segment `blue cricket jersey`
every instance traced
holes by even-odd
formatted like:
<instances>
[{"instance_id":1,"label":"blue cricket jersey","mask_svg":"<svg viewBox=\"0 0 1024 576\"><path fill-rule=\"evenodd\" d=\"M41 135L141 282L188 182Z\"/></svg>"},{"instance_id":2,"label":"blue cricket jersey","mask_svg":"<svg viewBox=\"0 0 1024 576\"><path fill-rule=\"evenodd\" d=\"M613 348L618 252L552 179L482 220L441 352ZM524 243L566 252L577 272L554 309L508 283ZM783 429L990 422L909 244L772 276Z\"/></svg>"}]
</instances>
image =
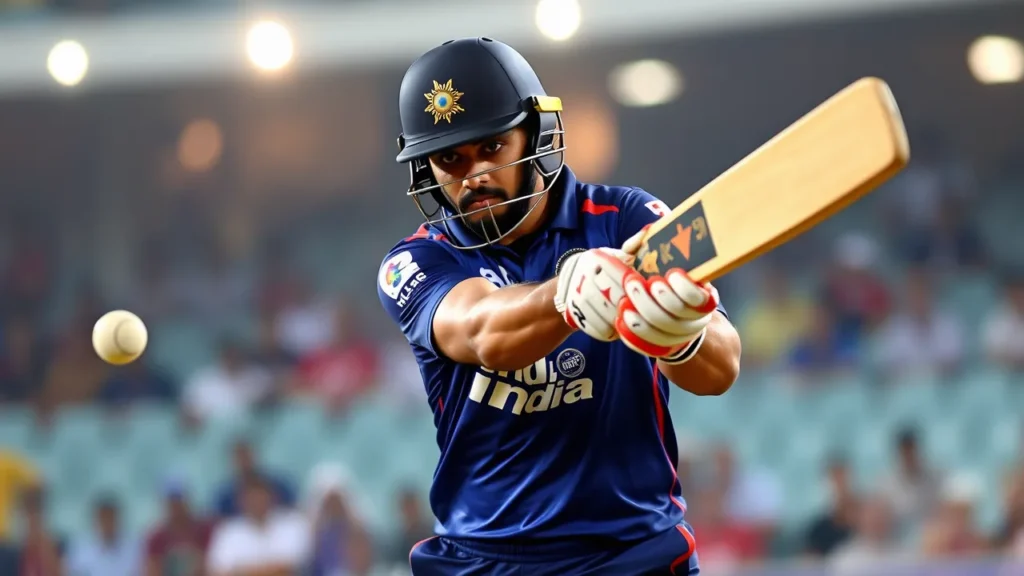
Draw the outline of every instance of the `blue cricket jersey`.
<instances>
[{"instance_id":1,"label":"blue cricket jersey","mask_svg":"<svg viewBox=\"0 0 1024 576\"><path fill-rule=\"evenodd\" d=\"M570 249L615 247L669 210L665 204L641 189L583 184L566 167L549 193L556 209L541 232L531 237L528 249L493 246L469 251L454 248L438 228L425 226L389 251L379 271L378 292L382 304L410 342L420 369L434 417L440 454L429 498L437 521L436 534L450 538L538 540L593 536L629 540L645 538L673 528L683 520L685 504L676 475L677 443L666 400L673 385L656 371L655 361L633 352L620 342L602 343L578 331L536 364L511 373L453 362L440 354L432 338L432 318L447 291L468 278L483 277L500 286L553 279L557 260ZM455 222L450 232L465 239L464 245L479 242Z\"/></svg>"}]
</instances>

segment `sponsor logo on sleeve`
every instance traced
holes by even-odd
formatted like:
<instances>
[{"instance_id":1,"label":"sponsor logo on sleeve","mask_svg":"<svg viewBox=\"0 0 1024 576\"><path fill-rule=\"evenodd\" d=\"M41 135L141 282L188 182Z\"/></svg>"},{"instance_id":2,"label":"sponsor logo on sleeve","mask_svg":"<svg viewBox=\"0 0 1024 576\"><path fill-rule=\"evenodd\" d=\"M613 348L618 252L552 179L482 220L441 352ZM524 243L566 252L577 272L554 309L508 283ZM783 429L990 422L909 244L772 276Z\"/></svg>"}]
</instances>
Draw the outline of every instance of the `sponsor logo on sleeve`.
<instances>
[{"instance_id":1,"label":"sponsor logo on sleeve","mask_svg":"<svg viewBox=\"0 0 1024 576\"><path fill-rule=\"evenodd\" d=\"M382 290L387 296L395 300L399 307L404 306L412 292L426 278L426 274L420 270L419 266L413 259L411 253L407 251L398 253L382 265L379 274L379 283Z\"/></svg>"}]
</instances>

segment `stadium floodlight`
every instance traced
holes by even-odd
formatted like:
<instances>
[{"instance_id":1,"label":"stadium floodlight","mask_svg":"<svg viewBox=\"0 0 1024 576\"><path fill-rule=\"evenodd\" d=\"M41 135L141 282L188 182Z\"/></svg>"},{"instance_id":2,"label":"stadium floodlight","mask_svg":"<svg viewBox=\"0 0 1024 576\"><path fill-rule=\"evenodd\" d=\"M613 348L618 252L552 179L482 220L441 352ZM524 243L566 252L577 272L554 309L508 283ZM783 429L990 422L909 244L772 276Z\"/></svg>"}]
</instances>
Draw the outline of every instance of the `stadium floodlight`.
<instances>
[{"instance_id":1,"label":"stadium floodlight","mask_svg":"<svg viewBox=\"0 0 1024 576\"><path fill-rule=\"evenodd\" d=\"M1024 48L1019 40L1003 36L983 36L974 41L968 49L967 60L970 71L978 81L984 84L997 84L1019 82L1024 78Z\"/></svg>"},{"instance_id":2,"label":"stadium floodlight","mask_svg":"<svg viewBox=\"0 0 1024 576\"><path fill-rule=\"evenodd\" d=\"M57 83L69 87L77 85L83 80L87 73L89 65L89 58L86 50L79 42L72 40L62 40L52 47L47 57L47 70Z\"/></svg>"},{"instance_id":3,"label":"stadium floodlight","mask_svg":"<svg viewBox=\"0 0 1024 576\"><path fill-rule=\"evenodd\" d=\"M550 40L563 41L572 37L579 28L581 20L581 9L578 0L539 0L536 7L535 16L535 23L539 31Z\"/></svg>"},{"instance_id":4,"label":"stadium floodlight","mask_svg":"<svg viewBox=\"0 0 1024 576\"><path fill-rule=\"evenodd\" d=\"M671 63L654 59L645 59L621 65L612 70L609 76L609 89L614 98L622 105L632 107L650 107L664 104L673 100L683 91L683 77Z\"/></svg>"},{"instance_id":5,"label":"stadium floodlight","mask_svg":"<svg viewBox=\"0 0 1024 576\"><path fill-rule=\"evenodd\" d=\"M252 25L247 35L246 44L248 56L253 65L260 69L270 71L280 70L290 63L294 55L294 46L291 34L287 28L279 22L268 20L263 20Z\"/></svg>"}]
</instances>

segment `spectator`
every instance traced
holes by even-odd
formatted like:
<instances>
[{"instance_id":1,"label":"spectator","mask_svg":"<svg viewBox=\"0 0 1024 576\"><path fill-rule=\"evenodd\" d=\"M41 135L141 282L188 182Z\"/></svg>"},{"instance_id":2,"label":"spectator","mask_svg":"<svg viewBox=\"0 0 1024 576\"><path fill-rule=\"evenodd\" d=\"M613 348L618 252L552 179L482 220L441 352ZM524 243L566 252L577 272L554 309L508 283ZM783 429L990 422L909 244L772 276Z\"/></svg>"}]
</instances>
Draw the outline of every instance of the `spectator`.
<instances>
[{"instance_id":1,"label":"spectator","mask_svg":"<svg viewBox=\"0 0 1024 576\"><path fill-rule=\"evenodd\" d=\"M247 412L272 395L274 391L272 374L264 367L247 362L239 345L232 341L224 341L220 347L220 357L218 362L195 373L185 385L183 400L184 407L188 415L199 420L229 416Z\"/></svg>"},{"instance_id":2,"label":"spectator","mask_svg":"<svg viewBox=\"0 0 1024 576\"><path fill-rule=\"evenodd\" d=\"M813 308L809 331L794 343L789 353L788 368L806 377L817 378L824 376L833 376L841 372L855 370L859 357L858 343L850 332L841 330L835 321L834 315L826 306L819 304Z\"/></svg>"},{"instance_id":3,"label":"spectator","mask_svg":"<svg viewBox=\"0 0 1024 576\"><path fill-rule=\"evenodd\" d=\"M1015 371L1024 371L1024 273L1016 272L1004 279L1004 293L1002 301L985 319L982 329L982 346L985 356L992 362Z\"/></svg>"},{"instance_id":4,"label":"spectator","mask_svg":"<svg viewBox=\"0 0 1024 576\"><path fill-rule=\"evenodd\" d=\"M765 272L758 286L760 294L741 318L739 329L743 337L743 362L753 367L772 366L785 359L797 343L804 340L811 329L814 310L811 302L792 290L784 273L777 266L771 266Z\"/></svg>"},{"instance_id":5,"label":"spectator","mask_svg":"<svg viewBox=\"0 0 1024 576\"><path fill-rule=\"evenodd\" d=\"M39 474L31 462L15 451L0 447L0 541L8 540L11 535L11 520L17 504L27 490L38 486Z\"/></svg>"},{"instance_id":6,"label":"spectator","mask_svg":"<svg viewBox=\"0 0 1024 576\"><path fill-rule=\"evenodd\" d=\"M878 341L879 348L878 361L885 374L892 378L916 374L926 374L943 375L952 373L959 368L965 353L962 337L963 328L954 316L937 308L933 300L928 276L919 270L907 276L905 288L904 306L899 313L893 316L883 329Z\"/></svg>"},{"instance_id":7,"label":"spectator","mask_svg":"<svg viewBox=\"0 0 1024 576\"><path fill-rule=\"evenodd\" d=\"M4 327L2 356L0 356L0 403L13 402L26 402L39 393L46 366L46 352L34 329L31 318L23 314L17 314L8 319Z\"/></svg>"},{"instance_id":8,"label":"spectator","mask_svg":"<svg viewBox=\"0 0 1024 576\"><path fill-rule=\"evenodd\" d=\"M828 476L831 495L831 503L830 508L813 521L808 531L805 549L811 556L820 558L828 556L837 548L845 543L853 534L855 515L858 505L857 498L853 491L846 462L841 460L833 460L828 467Z\"/></svg>"},{"instance_id":9,"label":"spectator","mask_svg":"<svg viewBox=\"0 0 1024 576\"><path fill-rule=\"evenodd\" d=\"M275 390L286 390L291 386L294 378L294 372L298 359L282 347L276 338L272 316L265 314L260 316L258 331L257 347L253 359L258 364L264 367L270 372L273 379Z\"/></svg>"},{"instance_id":10,"label":"spectator","mask_svg":"<svg viewBox=\"0 0 1024 576\"><path fill-rule=\"evenodd\" d=\"M110 372L110 367L100 359L92 348L91 339L92 325L99 316L88 320L84 313L74 321L56 349L54 356L46 371L43 382L42 403L46 410L55 410L65 406L78 405L93 401L98 394Z\"/></svg>"},{"instance_id":11,"label":"spectator","mask_svg":"<svg viewBox=\"0 0 1024 576\"><path fill-rule=\"evenodd\" d=\"M976 183L973 168L955 153L947 137L934 128L928 128L921 131L912 139L914 143L914 162L893 179L893 193L885 196L887 200L887 212L885 216L897 242L913 236L931 237L939 223L943 206L952 198L962 201L971 199L976 194Z\"/></svg>"},{"instance_id":12,"label":"spectator","mask_svg":"<svg viewBox=\"0 0 1024 576\"><path fill-rule=\"evenodd\" d=\"M208 329L218 331L226 329L233 319L245 313L252 299L250 291L251 280L246 275L232 260L221 246L209 246L198 257L198 266L186 266L176 270L168 279L173 297L183 313L192 317Z\"/></svg>"},{"instance_id":13,"label":"spectator","mask_svg":"<svg viewBox=\"0 0 1024 576\"><path fill-rule=\"evenodd\" d=\"M122 529L120 523L118 503L111 497L102 497L96 502L95 509L96 534L74 540L69 552L66 569L71 576L136 576L144 570L142 545L139 540Z\"/></svg>"},{"instance_id":14,"label":"spectator","mask_svg":"<svg viewBox=\"0 0 1024 576\"><path fill-rule=\"evenodd\" d=\"M941 475L927 467L920 454L916 432L908 427L899 433L897 439L898 462L895 469L882 481L882 493L887 497L893 508L897 529L904 534L917 531L931 509L935 506L943 480Z\"/></svg>"},{"instance_id":15,"label":"spectator","mask_svg":"<svg viewBox=\"0 0 1024 576\"><path fill-rule=\"evenodd\" d=\"M53 238L43 230L35 215L20 214L12 218L14 224L12 255L6 267L2 292L3 302L9 310L16 311L34 319L39 317L51 292L54 268L52 264Z\"/></svg>"},{"instance_id":16,"label":"spectator","mask_svg":"<svg viewBox=\"0 0 1024 576\"><path fill-rule=\"evenodd\" d=\"M243 514L220 523L214 530L207 560L207 576L234 576L240 574L260 574L290 576L299 573L308 560L310 547L309 524L302 515L289 508L280 506L276 503L272 487L260 476L251 476L245 480L242 488Z\"/></svg>"},{"instance_id":17,"label":"spectator","mask_svg":"<svg viewBox=\"0 0 1024 576\"><path fill-rule=\"evenodd\" d=\"M862 234L851 233L840 238L837 242L833 265L828 272L825 282L823 300L827 307L836 314L838 328L844 336L857 339L874 330L882 323L889 313L890 303L889 291L885 284L871 269L877 259L878 246L870 237Z\"/></svg>"},{"instance_id":18,"label":"spectator","mask_svg":"<svg viewBox=\"0 0 1024 576\"><path fill-rule=\"evenodd\" d=\"M283 349L295 357L303 357L329 345L335 336L334 331L337 325L335 318L335 304L316 299L310 286L305 282L296 281L288 303L284 304L277 318L276 327L277 338Z\"/></svg>"},{"instance_id":19,"label":"spectator","mask_svg":"<svg viewBox=\"0 0 1024 576\"><path fill-rule=\"evenodd\" d=\"M418 411L427 404L426 389L413 350L404 338L391 338L382 347L378 357L388 361L380 362L381 374L379 378L384 396L392 405L401 410Z\"/></svg>"},{"instance_id":20,"label":"spectator","mask_svg":"<svg viewBox=\"0 0 1024 576\"><path fill-rule=\"evenodd\" d=\"M1016 537L1024 537L1024 465L1017 465L1008 477L1003 510L1004 518L997 534L994 539L994 547L1004 550L1009 549L1013 546Z\"/></svg>"},{"instance_id":21,"label":"spectator","mask_svg":"<svg viewBox=\"0 0 1024 576\"><path fill-rule=\"evenodd\" d=\"M310 505L313 546L309 569L309 576L366 576L373 565L373 547L370 535L349 497L349 491L345 479L330 468L318 467L314 472L314 487Z\"/></svg>"},{"instance_id":22,"label":"spectator","mask_svg":"<svg viewBox=\"0 0 1024 576\"><path fill-rule=\"evenodd\" d=\"M143 318L145 322L158 324L177 313L183 313L182 307L176 305L174 299L170 265L167 251L164 245L157 241L143 242L143 248L138 252L139 256L136 268L138 270L137 285L130 290L127 299L131 310Z\"/></svg>"},{"instance_id":23,"label":"spectator","mask_svg":"<svg viewBox=\"0 0 1024 576\"><path fill-rule=\"evenodd\" d=\"M361 329L350 309L340 305L335 312L335 325L331 344L301 358L296 393L313 396L326 402L332 410L340 412L347 408L354 400L377 384L379 365L377 348L361 336Z\"/></svg>"},{"instance_id":24,"label":"spectator","mask_svg":"<svg viewBox=\"0 0 1024 576\"><path fill-rule=\"evenodd\" d=\"M396 541L392 548L389 561L396 564L407 562L409 553L416 543L433 536L433 530L430 522L424 514L424 508L418 493L411 487L400 491L398 495L398 506L400 514L400 524Z\"/></svg>"},{"instance_id":25,"label":"spectator","mask_svg":"<svg viewBox=\"0 0 1024 576\"><path fill-rule=\"evenodd\" d=\"M679 483L684 494L696 493L704 489L707 479L703 476L707 473L705 465L707 459L706 448L701 440L685 434L677 434L677 446L678 460L676 470Z\"/></svg>"},{"instance_id":26,"label":"spectator","mask_svg":"<svg viewBox=\"0 0 1024 576\"><path fill-rule=\"evenodd\" d=\"M702 573L706 571L717 574L729 574L736 566L763 558L767 548L764 534L751 524L739 521L727 512L727 493L723 486L712 486L695 501L693 508L693 526L699 540L698 545Z\"/></svg>"},{"instance_id":27,"label":"spectator","mask_svg":"<svg viewBox=\"0 0 1024 576\"><path fill-rule=\"evenodd\" d=\"M276 503L282 506L290 507L295 505L295 492L289 482L266 470L261 469L257 462L250 443L240 439L235 442L233 449L234 477L222 487L218 494L214 508L223 519L241 513L241 499L246 483L255 478L263 479L267 484L274 494Z\"/></svg>"},{"instance_id":28,"label":"spectator","mask_svg":"<svg viewBox=\"0 0 1024 576\"><path fill-rule=\"evenodd\" d=\"M751 527L760 533L766 542L773 538L781 516L783 494L777 477L766 469L748 470L737 470L733 453L727 445L723 444L714 451L714 484L724 489L725 511L730 521Z\"/></svg>"},{"instance_id":29,"label":"spectator","mask_svg":"<svg viewBox=\"0 0 1024 576\"><path fill-rule=\"evenodd\" d=\"M922 549L926 557L940 558L967 557L987 553L987 544L984 537L975 528L975 509L977 501L981 495L980 482L972 475L962 474L952 476L944 484L942 494L942 500L938 507L932 514L924 528L921 538Z\"/></svg>"},{"instance_id":30,"label":"spectator","mask_svg":"<svg viewBox=\"0 0 1024 576\"><path fill-rule=\"evenodd\" d=\"M946 199L942 203L933 229L909 232L903 241L907 258L913 265L926 267L936 271L972 271L981 269L986 263L986 253L982 239L975 228L964 218L965 210L960 204L952 199Z\"/></svg>"},{"instance_id":31,"label":"spectator","mask_svg":"<svg viewBox=\"0 0 1024 576\"><path fill-rule=\"evenodd\" d=\"M17 570L11 573L20 576L60 576L64 573L63 560L66 547L63 539L51 532L47 526L45 518L46 505L45 492L41 485L24 492L21 502L23 535L23 541L17 552Z\"/></svg>"},{"instance_id":32,"label":"spectator","mask_svg":"<svg viewBox=\"0 0 1024 576\"><path fill-rule=\"evenodd\" d=\"M863 501L857 512L856 529L852 538L836 550L829 561L835 576L862 576L906 573L898 568L914 558L898 544L898 539L893 531L891 510L887 499L880 495L871 495Z\"/></svg>"},{"instance_id":33,"label":"spectator","mask_svg":"<svg viewBox=\"0 0 1024 576\"><path fill-rule=\"evenodd\" d=\"M179 480L171 480L165 488L165 518L148 536L146 544L146 576L203 576L206 563L206 555L213 527L213 523L195 515L191 509L183 486Z\"/></svg>"},{"instance_id":34,"label":"spectator","mask_svg":"<svg viewBox=\"0 0 1024 576\"><path fill-rule=\"evenodd\" d=\"M176 388L163 371L149 366L144 359L140 360L114 370L100 391L98 398L99 402L109 408L126 408L135 403L152 402L172 402L176 395Z\"/></svg>"}]
</instances>

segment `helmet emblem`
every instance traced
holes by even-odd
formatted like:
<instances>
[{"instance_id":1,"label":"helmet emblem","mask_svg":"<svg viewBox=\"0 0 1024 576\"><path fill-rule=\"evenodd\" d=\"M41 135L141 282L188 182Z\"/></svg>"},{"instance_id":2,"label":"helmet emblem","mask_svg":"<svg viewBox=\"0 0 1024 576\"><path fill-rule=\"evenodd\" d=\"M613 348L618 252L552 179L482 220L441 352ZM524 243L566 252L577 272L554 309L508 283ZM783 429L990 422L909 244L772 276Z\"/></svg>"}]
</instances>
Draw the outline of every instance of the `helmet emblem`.
<instances>
[{"instance_id":1,"label":"helmet emblem","mask_svg":"<svg viewBox=\"0 0 1024 576\"><path fill-rule=\"evenodd\" d=\"M451 116L465 110L457 103L464 94L453 88L451 78L445 84L441 84L433 80L433 88L430 92L423 94L429 103L424 111L433 115L435 126L442 118L451 124Z\"/></svg>"}]
</instances>

